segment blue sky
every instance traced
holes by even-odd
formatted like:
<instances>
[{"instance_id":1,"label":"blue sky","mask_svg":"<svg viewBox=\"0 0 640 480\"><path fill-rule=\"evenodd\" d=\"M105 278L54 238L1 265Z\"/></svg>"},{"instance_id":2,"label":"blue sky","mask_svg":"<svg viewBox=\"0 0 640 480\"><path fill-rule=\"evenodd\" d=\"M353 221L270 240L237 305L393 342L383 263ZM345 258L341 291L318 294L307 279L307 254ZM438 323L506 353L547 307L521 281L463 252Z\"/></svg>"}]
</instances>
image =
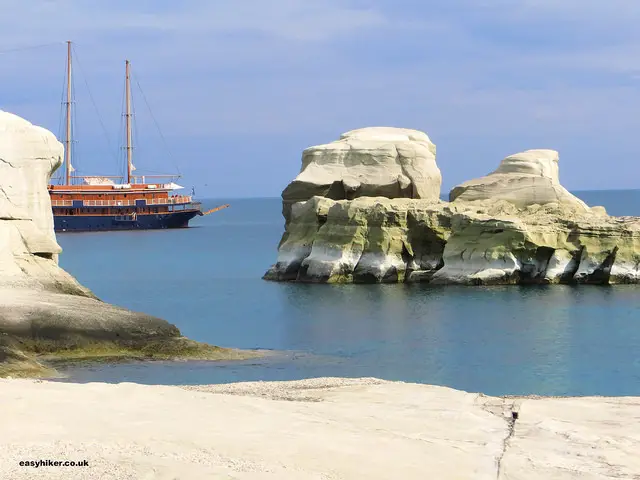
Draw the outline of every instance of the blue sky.
<instances>
[{"instance_id":1,"label":"blue sky","mask_svg":"<svg viewBox=\"0 0 640 480\"><path fill-rule=\"evenodd\" d=\"M174 172L176 163L183 175L182 185L195 187L199 196L277 196L299 169L302 149L332 140L350 129L380 125L413 128L427 132L437 146L444 191L463 181L489 173L508 154L531 148L559 149L561 181L570 189L638 188L640 143L640 3L635 0L379 0L182 0L118 0L87 2L80 0L23 0L3 5L0 28L0 106L58 133L66 39L76 42L76 165L82 173L119 173L122 169L118 162L125 58L129 59L172 153L170 158L140 94L134 88L138 137L135 163L139 170ZM107 142L85 84L89 86L111 140ZM58 45L14 52L10 49L54 42Z\"/></svg>"}]
</instances>

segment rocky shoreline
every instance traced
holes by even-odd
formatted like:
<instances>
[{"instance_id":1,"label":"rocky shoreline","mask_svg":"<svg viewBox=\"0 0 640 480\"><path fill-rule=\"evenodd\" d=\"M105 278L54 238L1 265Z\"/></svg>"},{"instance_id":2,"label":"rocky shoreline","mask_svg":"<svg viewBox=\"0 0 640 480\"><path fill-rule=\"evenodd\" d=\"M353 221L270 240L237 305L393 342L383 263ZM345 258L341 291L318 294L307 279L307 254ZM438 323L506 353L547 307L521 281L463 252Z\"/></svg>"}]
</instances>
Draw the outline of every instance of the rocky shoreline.
<instances>
[{"instance_id":1,"label":"rocky shoreline","mask_svg":"<svg viewBox=\"0 0 640 480\"><path fill-rule=\"evenodd\" d=\"M420 282L436 284L490 285L495 284L635 284L640 282L640 217L610 217L602 206L591 207L567 191L559 182L558 153L552 150L532 150L509 156L490 175L461 184L451 190L449 202L439 201L440 179L435 160L435 147L424 133L403 129L374 128L347 132L340 141L304 151L302 172L283 192L284 233L279 246L277 262L264 275L265 280L317 283L381 283ZM412 176L395 171L388 165L397 165Z\"/></svg>"},{"instance_id":2,"label":"rocky shoreline","mask_svg":"<svg viewBox=\"0 0 640 480\"><path fill-rule=\"evenodd\" d=\"M0 289L0 377L36 377L47 378L57 376L56 365L61 362L76 363L133 360L241 360L263 356L264 352L223 348L194 341L182 336L177 327L162 319L107 304L95 298L42 291Z\"/></svg>"},{"instance_id":3,"label":"rocky shoreline","mask_svg":"<svg viewBox=\"0 0 640 480\"><path fill-rule=\"evenodd\" d=\"M47 189L52 173L62 164L63 146L52 133L8 112L0 111L0 376L52 376L56 373L49 359L62 359L75 361L115 358L225 360L251 358L262 355L258 352L221 348L196 342L183 337L177 327L164 320L141 313L133 312L102 302L89 290L58 266L58 256L62 253L54 234L51 204Z\"/></svg>"}]
</instances>

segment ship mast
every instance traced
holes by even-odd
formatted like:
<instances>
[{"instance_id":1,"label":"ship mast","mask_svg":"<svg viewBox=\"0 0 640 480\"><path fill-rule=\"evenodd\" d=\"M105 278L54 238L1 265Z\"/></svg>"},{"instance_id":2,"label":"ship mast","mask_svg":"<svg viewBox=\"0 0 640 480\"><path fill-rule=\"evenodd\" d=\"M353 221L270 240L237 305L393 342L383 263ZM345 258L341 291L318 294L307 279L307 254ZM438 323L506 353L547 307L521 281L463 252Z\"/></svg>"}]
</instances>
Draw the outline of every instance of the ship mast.
<instances>
[{"instance_id":1,"label":"ship mast","mask_svg":"<svg viewBox=\"0 0 640 480\"><path fill-rule=\"evenodd\" d=\"M67 41L67 96L65 104L66 104L66 128L65 151L65 162L66 166L65 175L65 185L70 185L70 178L72 169L71 162L71 114L72 94L71 90L72 72L71 74L72 66L71 41Z\"/></svg>"},{"instance_id":2,"label":"ship mast","mask_svg":"<svg viewBox=\"0 0 640 480\"><path fill-rule=\"evenodd\" d=\"M131 117L131 103L130 80L130 62L126 60L126 115L125 113L126 121L126 138L127 146L126 144L127 158L127 184L131 184L132 160L132 140Z\"/></svg>"}]
</instances>

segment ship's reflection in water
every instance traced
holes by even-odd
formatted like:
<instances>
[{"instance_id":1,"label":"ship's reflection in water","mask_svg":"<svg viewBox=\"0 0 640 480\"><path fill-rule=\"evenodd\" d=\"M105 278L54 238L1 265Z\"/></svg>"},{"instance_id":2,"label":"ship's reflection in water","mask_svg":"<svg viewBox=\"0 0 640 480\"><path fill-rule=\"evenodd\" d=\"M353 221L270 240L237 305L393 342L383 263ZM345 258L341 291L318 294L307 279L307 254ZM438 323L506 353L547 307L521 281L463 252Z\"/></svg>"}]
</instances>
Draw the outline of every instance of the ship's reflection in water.
<instances>
[{"instance_id":1,"label":"ship's reflection in water","mask_svg":"<svg viewBox=\"0 0 640 480\"><path fill-rule=\"evenodd\" d=\"M360 377L364 376L441 385L490 394L593 395L640 395L640 365L637 347L640 339L640 299L634 287L611 288L558 286L512 287L431 287L424 285L317 285L260 283L253 286L262 293L225 312L225 321L212 319L207 325L179 325L193 338L218 344L265 348L285 352L263 360L235 363L166 363L84 367L71 370L73 381L133 381L145 383L211 383L256 380L284 380L323 376ZM229 295L234 291L233 283L227 286Z\"/></svg>"}]
</instances>

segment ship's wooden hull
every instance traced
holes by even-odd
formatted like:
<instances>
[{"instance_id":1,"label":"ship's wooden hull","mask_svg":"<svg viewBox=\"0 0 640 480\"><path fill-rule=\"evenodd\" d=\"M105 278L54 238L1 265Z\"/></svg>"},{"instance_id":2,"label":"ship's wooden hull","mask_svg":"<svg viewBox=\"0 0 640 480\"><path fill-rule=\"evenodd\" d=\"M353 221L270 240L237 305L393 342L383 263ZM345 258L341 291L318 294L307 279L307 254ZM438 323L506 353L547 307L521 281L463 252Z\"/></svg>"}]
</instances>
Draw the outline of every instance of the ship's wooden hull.
<instances>
[{"instance_id":1,"label":"ship's wooden hull","mask_svg":"<svg viewBox=\"0 0 640 480\"><path fill-rule=\"evenodd\" d=\"M198 210L184 210L165 213L161 213L129 215L59 215L54 213L54 228L56 232L76 232L99 231L130 230L144 230L178 228L184 228L188 227L188 222L196 216L203 214Z\"/></svg>"}]
</instances>

